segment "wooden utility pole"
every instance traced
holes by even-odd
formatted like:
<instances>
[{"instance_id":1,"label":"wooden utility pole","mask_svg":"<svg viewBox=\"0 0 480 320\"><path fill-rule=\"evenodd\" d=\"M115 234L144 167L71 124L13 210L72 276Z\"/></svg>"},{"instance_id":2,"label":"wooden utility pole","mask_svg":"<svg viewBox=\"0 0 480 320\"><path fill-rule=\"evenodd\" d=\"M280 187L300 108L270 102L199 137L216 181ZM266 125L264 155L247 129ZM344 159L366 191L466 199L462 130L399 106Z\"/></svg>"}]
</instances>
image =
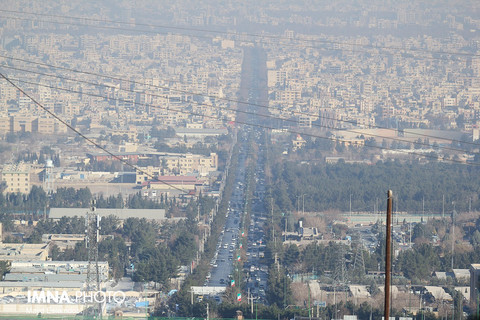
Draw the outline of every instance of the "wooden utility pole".
<instances>
[{"instance_id":1,"label":"wooden utility pole","mask_svg":"<svg viewBox=\"0 0 480 320\"><path fill-rule=\"evenodd\" d=\"M391 273L391 231L392 219L393 197L392 190L388 190L387 195L387 208L386 231L386 246L385 269L385 286L384 290L385 294L384 309L384 319L389 320L390 308L390 295Z\"/></svg>"}]
</instances>

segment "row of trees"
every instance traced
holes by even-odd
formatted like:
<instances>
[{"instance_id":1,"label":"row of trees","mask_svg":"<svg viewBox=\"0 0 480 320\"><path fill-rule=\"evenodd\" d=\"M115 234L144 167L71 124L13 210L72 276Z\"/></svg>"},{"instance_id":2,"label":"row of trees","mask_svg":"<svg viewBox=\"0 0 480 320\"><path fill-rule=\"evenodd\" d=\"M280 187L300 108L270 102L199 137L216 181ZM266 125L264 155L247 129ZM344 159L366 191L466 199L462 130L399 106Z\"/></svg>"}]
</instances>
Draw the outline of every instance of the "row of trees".
<instances>
[{"instance_id":1,"label":"row of trees","mask_svg":"<svg viewBox=\"0 0 480 320\"><path fill-rule=\"evenodd\" d=\"M19 154L17 158L17 162L21 162L21 161L30 163L35 162L39 164L46 164L47 159L50 159L55 167L60 167L61 163L60 162L60 156L48 146L46 146L41 149L39 154L36 152L26 151L22 154Z\"/></svg>"},{"instance_id":2,"label":"row of trees","mask_svg":"<svg viewBox=\"0 0 480 320\"><path fill-rule=\"evenodd\" d=\"M138 281L153 281L162 286L168 287L168 281L171 277L175 276L180 265L189 265L197 250L196 239L196 222L188 219L174 224L159 225L147 219L129 218L121 223L116 216L108 216L101 219L101 235L106 235L110 237L103 237L99 244L99 259L108 261L112 269L114 278L118 279L124 275L125 268L129 267L131 262L134 266L133 280ZM63 217L57 221L39 221L27 241L31 243L41 243L43 234L57 233L62 234L83 234L85 230L85 217ZM52 245L50 253L53 260L87 260L88 256L84 243L79 242L73 248L69 248L62 252L56 245Z\"/></svg>"},{"instance_id":3,"label":"row of trees","mask_svg":"<svg viewBox=\"0 0 480 320\"><path fill-rule=\"evenodd\" d=\"M195 143L192 147L187 147L186 145L176 146L172 147L165 143L158 141L154 147L159 152L181 153L182 154L189 153L205 155L209 155L211 153L215 153L219 151L215 145L210 145L204 144L200 142Z\"/></svg>"},{"instance_id":4,"label":"row of trees","mask_svg":"<svg viewBox=\"0 0 480 320\"><path fill-rule=\"evenodd\" d=\"M378 162L375 166L342 163L334 164L299 164L291 162L277 163L272 166L273 192L275 203L280 211L286 212L295 210L298 206L299 197L305 200L305 211L322 211L330 209L349 210L349 200L351 195L353 211L373 211L374 207L383 210L385 194L388 189L394 190L396 206L395 210L421 213L424 207L425 213L441 213L444 203L447 212L453 209L452 203L455 202L457 210L463 211L480 208L479 192L480 188L480 181L470 178L480 173L480 167L453 164L437 163L422 164L417 162L402 163L397 161Z\"/></svg>"},{"instance_id":5,"label":"row of trees","mask_svg":"<svg viewBox=\"0 0 480 320\"><path fill-rule=\"evenodd\" d=\"M48 196L42 188L33 185L28 195L17 193L10 193L6 194L0 193L0 211L6 213L12 213L35 214L43 213L49 207L55 207L60 208L64 207L71 208L88 208L92 205L92 200L96 199L96 206L99 208L123 208L125 207L135 209L154 209L165 208L168 204L167 200L159 203L143 197L139 193L129 196L125 201L121 194L110 196L106 198L101 195L95 199L88 187L79 189L69 188L58 188L55 193Z\"/></svg>"}]
</instances>

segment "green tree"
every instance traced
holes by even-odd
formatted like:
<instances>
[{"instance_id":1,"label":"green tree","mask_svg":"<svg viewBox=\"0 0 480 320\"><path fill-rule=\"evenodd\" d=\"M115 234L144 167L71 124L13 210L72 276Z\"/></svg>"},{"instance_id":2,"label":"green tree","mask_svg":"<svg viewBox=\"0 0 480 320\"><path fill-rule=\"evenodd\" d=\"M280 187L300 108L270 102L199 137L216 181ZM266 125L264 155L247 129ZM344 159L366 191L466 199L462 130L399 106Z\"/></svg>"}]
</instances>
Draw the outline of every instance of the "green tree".
<instances>
[{"instance_id":1,"label":"green tree","mask_svg":"<svg viewBox=\"0 0 480 320\"><path fill-rule=\"evenodd\" d=\"M102 217L102 218L100 222L101 229L101 233L105 235L111 235L117 232L119 227L120 221L117 216L112 215L108 215L110 216Z\"/></svg>"},{"instance_id":2,"label":"green tree","mask_svg":"<svg viewBox=\"0 0 480 320\"><path fill-rule=\"evenodd\" d=\"M3 276L10 271L11 266L11 262L10 261L0 260L0 279L1 277L3 280Z\"/></svg>"},{"instance_id":3,"label":"green tree","mask_svg":"<svg viewBox=\"0 0 480 320\"><path fill-rule=\"evenodd\" d=\"M292 294L290 286L291 282L290 278L286 274L284 268L278 268L275 266L271 266L269 269L269 274L267 282L267 286L266 297L269 303L278 307L284 308L288 305L292 304Z\"/></svg>"},{"instance_id":4,"label":"green tree","mask_svg":"<svg viewBox=\"0 0 480 320\"><path fill-rule=\"evenodd\" d=\"M53 261L58 260L60 260L61 256L61 252L59 247L54 242L50 247L49 252L49 256Z\"/></svg>"},{"instance_id":5,"label":"green tree","mask_svg":"<svg viewBox=\"0 0 480 320\"><path fill-rule=\"evenodd\" d=\"M196 252L197 248L193 234L186 232L181 232L178 236L172 245L172 251L177 259L184 265L188 265L190 263Z\"/></svg>"},{"instance_id":6,"label":"green tree","mask_svg":"<svg viewBox=\"0 0 480 320\"><path fill-rule=\"evenodd\" d=\"M102 260L106 260L111 268L113 278L117 280L124 275L124 270L128 262L128 250L126 245L123 239L119 237L112 238L108 238L100 242L98 248L99 252L99 256Z\"/></svg>"},{"instance_id":7,"label":"green tree","mask_svg":"<svg viewBox=\"0 0 480 320\"><path fill-rule=\"evenodd\" d=\"M283 259L283 264L293 270L293 266L297 263L300 256L300 252L296 244L290 244L285 251Z\"/></svg>"}]
</instances>

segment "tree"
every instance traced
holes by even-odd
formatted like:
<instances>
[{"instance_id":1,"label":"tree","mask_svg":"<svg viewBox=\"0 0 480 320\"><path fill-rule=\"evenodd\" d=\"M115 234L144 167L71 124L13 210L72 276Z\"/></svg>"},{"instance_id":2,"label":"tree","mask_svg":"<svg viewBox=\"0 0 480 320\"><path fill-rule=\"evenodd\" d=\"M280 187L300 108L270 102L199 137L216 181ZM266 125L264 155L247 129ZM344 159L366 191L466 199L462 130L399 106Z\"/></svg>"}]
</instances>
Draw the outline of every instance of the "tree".
<instances>
[{"instance_id":1,"label":"tree","mask_svg":"<svg viewBox=\"0 0 480 320\"><path fill-rule=\"evenodd\" d=\"M65 249L63 256L63 260L67 261L71 260L80 261L87 261L88 259L88 253L83 242L77 242L74 248L69 248Z\"/></svg>"},{"instance_id":2,"label":"tree","mask_svg":"<svg viewBox=\"0 0 480 320\"><path fill-rule=\"evenodd\" d=\"M194 237L192 233L183 232L178 235L172 246L172 251L177 259L179 260L181 264L186 265L184 264L189 264L191 260L194 256L196 252L196 245Z\"/></svg>"},{"instance_id":3,"label":"tree","mask_svg":"<svg viewBox=\"0 0 480 320\"><path fill-rule=\"evenodd\" d=\"M156 242L157 230L158 226L155 224L150 222L145 219L132 218L128 218L124 223L122 234L126 237L132 242L131 249L131 255L136 257L144 251L149 250L155 246Z\"/></svg>"},{"instance_id":4,"label":"tree","mask_svg":"<svg viewBox=\"0 0 480 320\"><path fill-rule=\"evenodd\" d=\"M271 266L269 269L267 284L266 298L270 304L283 308L288 305L292 304L292 294L290 286L291 282L290 278L286 274L284 268L278 268L275 266Z\"/></svg>"},{"instance_id":5,"label":"tree","mask_svg":"<svg viewBox=\"0 0 480 320\"><path fill-rule=\"evenodd\" d=\"M414 145L414 149L421 149L422 147L423 142L422 141L419 137L415 142Z\"/></svg>"},{"instance_id":6,"label":"tree","mask_svg":"<svg viewBox=\"0 0 480 320\"><path fill-rule=\"evenodd\" d=\"M128 262L128 250L126 245L123 239L119 237L109 238L104 240L99 243L99 255L102 259L107 261L112 270L112 274L113 278L117 280L123 276L125 267Z\"/></svg>"},{"instance_id":7,"label":"tree","mask_svg":"<svg viewBox=\"0 0 480 320\"><path fill-rule=\"evenodd\" d=\"M293 270L293 266L297 263L300 256L300 253L298 247L294 244L290 244L287 248L284 254L283 260L283 264Z\"/></svg>"},{"instance_id":8,"label":"tree","mask_svg":"<svg viewBox=\"0 0 480 320\"><path fill-rule=\"evenodd\" d=\"M0 278L3 279L3 276L10 271L11 266L11 262L10 261L0 260Z\"/></svg>"},{"instance_id":9,"label":"tree","mask_svg":"<svg viewBox=\"0 0 480 320\"><path fill-rule=\"evenodd\" d=\"M463 319L463 303L464 299L463 295L460 291L454 290L453 291L453 300L454 300L453 304L454 306L455 320L459 320Z\"/></svg>"},{"instance_id":10,"label":"tree","mask_svg":"<svg viewBox=\"0 0 480 320\"><path fill-rule=\"evenodd\" d=\"M102 234L109 235L114 234L118 229L120 221L117 217L113 215L108 215L110 216L102 217L100 223Z\"/></svg>"},{"instance_id":11,"label":"tree","mask_svg":"<svg viewBox=\"0 0 480 320\"><path fill-rule=\"evenodd\" d=\"M54 242L50 247L49 252L49 256L53 261L58 260L60 259L61 255L60 248Z\"/></svg>"},{"instance_id":12,"label":"tree","mask_svg":"<svg viewBox=\"0 0 480 320\"><path fill-rule=\"evenodd\" d=\"M477 228L477 231L476 229L472 236L471 243L473 246L474 247L480 247L480 233Z\"/></svg>"},{"instance_id":13,"label":"tree","mask_svg":"<svg viewBox=\"0 0 480 320\"><path fill-rule=\"evenodd\" d=\"M47 195L45 191L40 187L36 186L32 186L26 202L26 206L30 212L35 213L38 211L43 211L46 206L47 202Z\"/></svg>"}]
</instances>

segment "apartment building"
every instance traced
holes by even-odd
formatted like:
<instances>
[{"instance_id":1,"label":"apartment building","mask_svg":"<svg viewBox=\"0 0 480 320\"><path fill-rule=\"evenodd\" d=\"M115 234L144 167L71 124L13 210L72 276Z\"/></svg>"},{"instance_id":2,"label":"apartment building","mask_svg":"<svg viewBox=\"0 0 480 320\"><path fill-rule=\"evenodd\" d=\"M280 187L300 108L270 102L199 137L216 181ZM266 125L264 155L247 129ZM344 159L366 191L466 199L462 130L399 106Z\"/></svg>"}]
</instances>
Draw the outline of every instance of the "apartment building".
<instances>
[{"instance_id":1,"label":"apartment building","mask_svg":"<svg viewBox=\"0 0 480 320\"><path fill-rule=\"evenodd\" d=\"M18 192L26 194L30 192L31 185L30 180L30 165L23 163L18 163L16 164L10 164L5 166L2 171L2 180L6 185L5 193L16 193Z\"/></svg>"},{"instance_id":2,"label":"apartment building","mask_svg":"<svg viewBox=\"0 0 480 320\"><path fill-rule=\"evenodd\" d=\"M184 175L192 173L197 173L201 176L206 176L211 172L218 171L218 156L216 153L212 153L208 156L191 154L171 155L166 155L159 158L163 165L162 167L156 167L150 166L145 168L141 168L141 171L136 171L136 184L141 185L142 183L152 179L153 177L162 175L166 173L173 174Z\"/></svg>"}]
</instances>

